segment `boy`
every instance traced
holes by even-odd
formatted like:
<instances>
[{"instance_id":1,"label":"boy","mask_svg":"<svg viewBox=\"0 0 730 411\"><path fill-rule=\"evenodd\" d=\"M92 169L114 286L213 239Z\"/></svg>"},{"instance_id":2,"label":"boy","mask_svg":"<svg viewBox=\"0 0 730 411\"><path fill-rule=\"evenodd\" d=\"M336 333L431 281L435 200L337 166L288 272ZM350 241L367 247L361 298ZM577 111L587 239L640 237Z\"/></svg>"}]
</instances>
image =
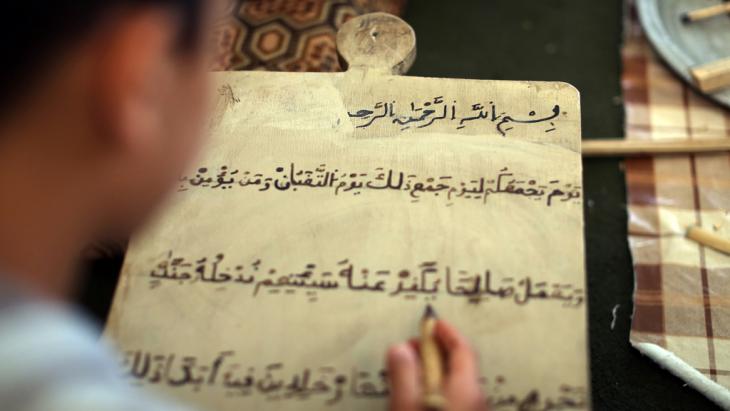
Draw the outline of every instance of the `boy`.
<instances>
[{"instance_id":1,"label":"boy","mask_svg":"<svg viewBox=\"0 0 730 411\"><path fill-rule=\"evenodd\" d=\"M6 21L2 29L6 62L2 67L0 105L0 246L0 404L7 411L54 410L173 410L182 408L126 386L119 376L114 355L97 340L95 331L62 303L73 288L77 259L86 245L102 237L121 237L140 225L163 199L197 149L205 117L206 85L205 33L210 32L215 1L206 0L63 0L32 2L12 0L2 4ZM440 321L436 331L448 358L448 373L443 390L452 410L483 410L486 406L478 385L475 358L464 339L449 325ZM414 343L393 346L386 357L392 386L391 409L421 410L419 364Z\"/></svg>"}]
</instances>

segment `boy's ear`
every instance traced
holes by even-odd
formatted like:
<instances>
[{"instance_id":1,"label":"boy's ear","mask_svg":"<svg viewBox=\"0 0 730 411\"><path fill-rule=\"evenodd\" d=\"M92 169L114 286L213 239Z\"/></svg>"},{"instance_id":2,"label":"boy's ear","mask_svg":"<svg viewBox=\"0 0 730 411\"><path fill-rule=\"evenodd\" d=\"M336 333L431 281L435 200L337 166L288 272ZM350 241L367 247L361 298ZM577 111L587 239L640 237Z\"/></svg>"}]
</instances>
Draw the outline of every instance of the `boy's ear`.
<instances>
[{"instance_id":1,"label":"boy's ear","mask_svg":"<svg viewBox=\"0 0 730 411\"><path fill-rule=\"evenodd\" d=\"M162 109L166 84L170 84L169 77L171 72L177 26L172 12L151 7L146 10L117 15L100 31L92 48L97 57L92 72L93 78L91 83L92 111L99 129L97 135L104 139L104 143L121 147L126 150L140 150L154 142L148 140L155 139L160 134Z\"/></svg>"}]
</instances>

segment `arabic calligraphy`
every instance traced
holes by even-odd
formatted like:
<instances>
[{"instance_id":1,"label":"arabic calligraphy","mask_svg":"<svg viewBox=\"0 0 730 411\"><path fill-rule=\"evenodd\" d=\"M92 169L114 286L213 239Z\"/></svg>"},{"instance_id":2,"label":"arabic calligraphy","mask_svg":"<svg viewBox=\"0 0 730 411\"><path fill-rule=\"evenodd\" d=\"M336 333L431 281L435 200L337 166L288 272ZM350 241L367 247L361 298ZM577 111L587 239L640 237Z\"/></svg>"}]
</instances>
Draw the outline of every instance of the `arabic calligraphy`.
<instances>
[{"instance_id":1,"label":"arabic calligraphy","mask_svg":"<svg viewBox=\"0 0 730 411\"><path fill-rule=\"evenodd\" d=\"M170 353L156 353L140 350L130 350L125 352L121 360L123 375L135 385L160 385L178 389L187 387L194 392L213 389L222 389L225 396L231 398L261 396L267 401L298 400L319 400L328 406L338 404L346 398L361 399L384 399L389 395L388 376L385 370L364 370L354 367L346 371L325 365L297 369L289 368L282 362L276 362L257 367L245 365L236 360L234 350L221 351L210 361L203 361L195 356ZM587 404L585 388L563 384L558 387L558 395L553 398L541 395L535 388L523 395L501 394L508 386L506 378L498 376L491 380L483 377L478 380L486 388L490 396L487 400L491 407L498 410L541 411L583 409Z\"/></svg>"},{"instance_id":2,"label":"arabic calligraphy","mask_svg":"<svg viewBox=\"0 0 730 411\"><path fill-rule=\"evenodd\" d=\"M541 182L537 179L516 177L506 166L492 177L479 177L463 181L456 179L450 175L433 176L424 178L408 172L382 167L376 167L372 173L364 172L344 171L337 168L328 168L325 163L309 169L290 163L288 167L276 166L273 174L267 174L240 170L222 166L215 171L205 167L199 168L194 176L181 176L178 191L200 188L226 190L236 188L255 188L259 191L296 191L300 189L321 189L330 190L336 196L343 194L359 195L365 192L375 192L383 190L407 193L412 202L417 202L425 196L439 197L448 205L452 205L454 200L459 199L480 201L485 204L491 195L511 195L532 199L540 202L549 207L557 202L565 202L581 198L581 186L556 179Z\"/></svg>"},{"instance_id":3,"label":"arabic calligraphy","mask_svg":"<svg viewBox=\"0 0 730 411\"><path fill-rule=\"evenodd\" d=\"M219 353L214 360L208 363L202 363L196 356L178 356L174 354L155 354L138 350L125 352L122 367L126 376L139 383L160 384L176 388L188 386L194 391L199 391L204 387L216 386L224 389L227 397L245 397L255 395L262 395L268 400L323 398L326 405L332 405L342 400L346 394L357 398L376 397L382 398L388 395L388 391L385 371L371 373L354 369L349 373L342 373L330 366L313 367L289 372L288 376L283 376L287 371L282 363L272 363L260 368L245 366L232 360L235 351L224 351Z\"/></svg>"},{"instance_id":4,"label":"arabic calligraphy","mask_svg":"<svg viewBox=\"0 0 730 411\"><path fill-rule=\"evenodd\" d=\"M495 395L487 391L488 395L487 401L491 406L492 410L540 411L551 411L585 409L587 407L586 390L582 387L576 387L565 384L561 384L558 390L559 394L553 398L541 395L539 391L535 389L529 391L524 395ZM501 379L498 375L497 380Z\"/></svg>"},{"instance_id":5,"label":"arabic calligraphy","mask_svg":"<svg viewBox=\"0 0 730 411\"><path fill-rule=\"evenodd\" d=\"M241 102L240 98L238 98L230 84L227 83L222 85L217 89L218 97L216 101L214 109L212 111L210 121L208 125L209 130L215 129L221 122L226 112L237 104Z\"/></svg>"},{"instance_id":6,"label":"arabic calligraphy","mask_svg":"<svg viewBox=\"0 0 730 411\"><path fill-rule=\"evenodd\" d=\"M539 115L535 110L531 110L524 115L509 115L505 112L499 110L493 101L472 103L466 115L462 113L461 109L454 99L451 104L445 101L444 96L437 96L420 102L412 101L404 107L396 108L396 101L381 101L376 103L370 108L362 108L348 113L349 117L354 120L357 128L368 128L374 124L383 122L395 125L402 131L412 128L417 129L426 128L438 122L449 122L457 129L462 129L476 121L482 121L490 123L501 136L505 137L510 130L519 125L538 124L544 125L543 132L548 133L558 130L555 121L561 113L560 105L554 105L551 111L543 115Z\"/></svg>"},{"instance_id":7,"label":"arabic calligraphy","mask_svg":"<svg viewBox=\"0 0 730 411\"><path fill-rule=\"evenodd\" d=\"M525 305L534 300L557 301L565 307L578 308L584 303L584 289L568 284L534 280L530 275L519 278L508 276L496 276L489 269L474 271L459 269L433 261L423 262L415 267L391 268L358 266L346 258L329 267L319 267L314 263L307 263L301 270L285 271L265 265L258 259L249 264L224 264L225 256L221 253L214 256L191 259L174 255L170 250L149 273L150 288L154 289L165 283L191 284L200 283L220 286L229 284L249 287L254 298L262 293L292 295L301 289L310 303L318 300L318 292L336 290L346 290L354 292L369 292L411 300L418 299L433 300L439 295L467 298L472 303L493 300L509 301L517 305Z\"/></svg>"}]
</instances>

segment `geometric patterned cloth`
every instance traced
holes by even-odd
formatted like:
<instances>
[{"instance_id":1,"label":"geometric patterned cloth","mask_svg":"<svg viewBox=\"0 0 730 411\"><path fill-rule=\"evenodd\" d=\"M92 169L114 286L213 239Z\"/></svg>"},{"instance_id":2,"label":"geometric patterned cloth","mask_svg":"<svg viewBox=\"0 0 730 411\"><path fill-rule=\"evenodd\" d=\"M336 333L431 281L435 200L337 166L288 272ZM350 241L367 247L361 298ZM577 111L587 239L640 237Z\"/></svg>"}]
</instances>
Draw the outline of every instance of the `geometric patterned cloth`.
<instances>
[{"instance_id":1,"label":"geometric patterned cloth","mask_svg":"<svg viewBox=\"0 0 730 411\"><path fill-rule=\"evenodd\" d=\"M634 312L630 340L635 347L724 407L730 409L730 256L703 246L685 237L687 227L697 225L730 239L730 153L681 155L632 158L626 160L629 241L635 274ZM623 67L622 84L626 114L625 134L629 139L660 140L675 138L700 139L730 137L730 111L706 99L688 86L666 67L651 48L643 34L633 7L629 6L622 52Z\"/></svg>"},{"instance_id":2,"label":"geometric patterned cloth","mask_svg":"<svg viewBox=\"0 0 730 411\"><path fill-rule=\"evenodd\" d=\"M335 41L337 29L350 18L370 12L382 11L397 15L401 14L405 5L405 0L234 0L229 3L226 18L221 21L215 32L217 51L213 70L248 70L324 72L341 71Z\"/></svg>"}]
</instances>

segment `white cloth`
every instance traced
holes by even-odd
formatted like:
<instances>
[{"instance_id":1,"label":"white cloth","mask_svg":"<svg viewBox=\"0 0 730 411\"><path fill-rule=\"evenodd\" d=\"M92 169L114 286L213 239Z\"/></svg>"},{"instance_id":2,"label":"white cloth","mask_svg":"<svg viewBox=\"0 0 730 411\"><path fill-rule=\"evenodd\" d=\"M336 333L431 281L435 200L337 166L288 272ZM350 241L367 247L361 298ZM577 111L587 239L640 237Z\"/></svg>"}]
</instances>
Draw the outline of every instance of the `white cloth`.
<instances>
[{"instance_id":1,"label":"white cloth","mask_svg":"<svg viewBox=\"0 0 730 411\"><path fill-rule=\"evenodd\" d=\"M67 308L46 303L10 301L6 298L0 298L0 372L0 410L12 411L184 411L182 407L166 402L129 385L123 380L114 352L97 338L92 326Z\"/></svg>"}]
</instances>

